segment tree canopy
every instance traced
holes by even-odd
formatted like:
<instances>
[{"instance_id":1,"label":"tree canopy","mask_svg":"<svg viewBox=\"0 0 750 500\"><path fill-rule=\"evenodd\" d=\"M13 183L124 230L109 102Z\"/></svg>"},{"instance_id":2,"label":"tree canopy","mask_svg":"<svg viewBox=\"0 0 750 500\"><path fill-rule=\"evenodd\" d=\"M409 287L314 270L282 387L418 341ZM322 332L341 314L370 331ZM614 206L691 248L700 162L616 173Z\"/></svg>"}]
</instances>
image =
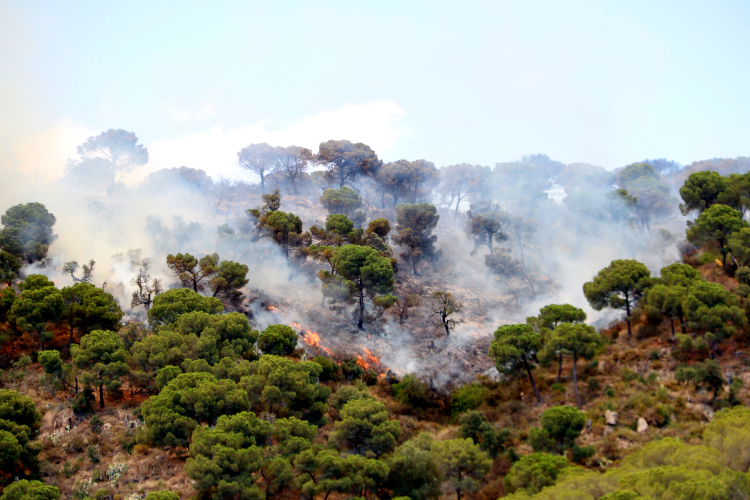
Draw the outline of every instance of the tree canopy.
<instances>
[{"instance_id":1,"label":"tree canopy","mask_svg":"<svg viewBox=\"0 0 750 500\"><path fill-rule=\"evenodd\" d=\"M441 252L434 247L438 237L432 234L438 223L439 217L435 206L427 203L419 204L399 204L395 209L397 216L396 234L393 238L394 243L405 248L401 255L403 259L408 259L412 265L413 272L417 274L417 264L424 258L434 261L440 257Z\"/></svg>"},{"instance_id":2,"label":"tree canopy","mask_svg":"<svg viewBox=\"0 0 750 500\"><path fill-rule=\"evenodd\" d=\"M223 311L223 307L219 299L212 297L205 297L200 295L192 290L186 289L172 289L158 295L153 299L153 305L148 311L148 317L150 322L154 325L161 325L175 322L181 314L183 314L194 311L202 311L211 314L217 314Z\"/></svg>"},{"instance_id":3,"label":"tree canopy","mask_svg":"<svg viewBox=\"0 0 750 500\"><path fill-rule=\"evenodd\" d=\"M394 289L394 274L390 259L380 255L378 251L370 247L355 245L344 245L336 250L332 262L339 275L345 279L353 283L358 297L360 309L358 323L358 327L362 328L364 316L364 306L365 294L372 296L389 292Z\"/></svg>"},{"instance_id":4,"label":"tree canopy","mask_svg":"<svg viewBox=\"0 0 750 500\"><path fill-rule=\"evenodd\" d=\"M533 388L538 403L542 401L531 371L535 367L537 354L542 349L543 343L542 336L529 325L525 324L517 324L515 325L505 325L498 328L494 334L495 340L490 343L489 354L494 359L499 373L515 376L525 372Z\"/></svg>"},{"instance_id":5,"label":"tree canopy","mask_svg":"<svg viewBox=\"0 0 750 500\"><path fill-rule=\"evenodd\" d=\"M643 263L633 260L615 260L607 267L601 270L593 281L584 283L583 288L584 294L590 305L597 311L607 307L626 310L626 318L628 330L628 336L631 336L630 314L642 294L644 289L649 283L650 272Z\"/></svg>"},{"instance_id":6,"label":"tree canopy","mask_svg":"<svg viewBox=\"0 0 750 500\"><path fill-rule=\"evenodd\" d=\"M699 244L704 244L715 243L719 248L722 258L722 266L726 269L726 256L728 252L727 244L728 240L732 234L748 226L747 222L743 220L740 212L728 206L716 203L712 205L704 210L694 221L688 221L687 239L691 242Z\"/></svg>"},{"instance_id":7,"label":"tree canopy","mask_svg":"<svg viewBox=\"0 0 750 500\"><path fill-rule=\"evenodd\" d=\"M13 258L19 258L28 263L32 263L46 258L49 246L55 239L52 228L56 222L55 216L49 212L43 204L35 202L11 206L0 219L4 227L0 232L0 248L11 255L4 258L5 262L6 273L10 272L17 273L19 267Z\"/></svg>"},{"instance_id":8,"label":"tree canopy","mask_svg":"<svg viewBox=\"0 0 750 500\"><path fill-rule=\"evenodd\" d=\"M330 176L339 180L339 188L343 187L347 182L351 182L361 175L372 176L376 175L382 164L377 155L370 147L362 143L353 143L347 140L330 140L320 144L318 152L315 156L315 161L326 167Z\"/></svg>"}]
</instances>

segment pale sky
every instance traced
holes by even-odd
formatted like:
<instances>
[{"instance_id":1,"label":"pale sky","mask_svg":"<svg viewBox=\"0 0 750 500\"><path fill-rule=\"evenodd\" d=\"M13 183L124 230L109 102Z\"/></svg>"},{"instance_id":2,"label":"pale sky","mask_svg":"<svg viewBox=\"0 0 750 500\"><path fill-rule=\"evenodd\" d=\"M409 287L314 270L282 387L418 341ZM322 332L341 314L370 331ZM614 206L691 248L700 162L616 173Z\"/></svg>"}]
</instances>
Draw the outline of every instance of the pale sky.
<instances>
[{"instance_id":1,"label":"pale sky","mask_svg":"<svg viewBox=\"0 0 750 500\"><path fill-rule=\"evenodd\" d=\"M558 1L372 2L68 1L0 0L0 167L54 177L85 138L112 127L134 131L152 154L146 171L183 165L204 169L214 177L249 178L236 164L236 151L253 142L311 147L331 138L370 144L384 161L425 158L440 166L463 162L491 165L539 152L564 162L583 161L613 168L646 158L664 157L684 163L711 158L750 155L750 1Z\"/></svg>"}]
</instances>

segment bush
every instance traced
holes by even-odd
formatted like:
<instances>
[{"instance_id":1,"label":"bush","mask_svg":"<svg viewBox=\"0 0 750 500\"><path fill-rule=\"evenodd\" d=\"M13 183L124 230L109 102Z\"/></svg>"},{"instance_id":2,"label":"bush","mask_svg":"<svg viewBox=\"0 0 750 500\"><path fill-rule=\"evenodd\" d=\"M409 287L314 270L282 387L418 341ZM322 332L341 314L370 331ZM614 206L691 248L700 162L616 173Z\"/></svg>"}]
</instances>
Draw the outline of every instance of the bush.
<instances>
[{"instance_id":1,"label":"bush","mask_svg":"<svg viewBox=\"0 0 750 500\"><path fill-rule=\"evenodd\" d=\"M572 449L571 458L574 463L582 463L590 458L594 455L595 451L593 446L574 446Z\"/></svg>"},{"instance_id":2,"label":"bush","mask_svg":"<svg viewBox=\"0 0 750 500\"><path fill-rule=\"evenodd\" d=\"M512 493L518 490L524 490L529 494L533 494L539 492L543 488L555 484L559 472L569 465L568 460L564 457L542 453L535 453L520 458L513 466L505 478L505 485L507 492Z\"/></svg>"},{"instance_id":3,"label":"bush","mask_svg":"<svg viewBox=\"0 0 750 500\"><path fill-rule=\"evenodd\" d=\"M400 383L393 385L392 387L394 394L396 400L403 403L408 404L413 408L422 408L427 402L427 389L424 383L412 374L407 374Z\"/></svg>"},{"instance_id":4,"label":"bush","mask_svg":"<svg viewBox=\"0 0 750 500\"><path fill-rule=\"evenodd\" d=\"M339 366L335 364L329 359L322 356L317 356L313 358L313 362L317 363L323 369L320 376L321 381L333 380L339 370Z\"/></svg>"},{"instance_id":5,"label":"bush","mask_svg":"<svg viewBox=\"0 0 750 500\"><path fill-rule=\"evenodd\" d=\"M498 429L490 423L485 414L479 411L473 410L461 415L459 431L462 438L470 438L493 458L503 451L504 445L510 434L509 429Z\"/></svg>"},{"instance_id":6,"label":"bush","mask_svg":"<svg viewBox=\"0 0 750 500\"><path fill-rule=\"evenodd\" d=\"M152 492L146 495L145 500L180 500L180 496L176 493L165 490L163 491Z\"/></svg>"},{"instance_id":7,"label":"bush","mask_svg":"<svg viewBox=\"0 0 750 500\"><path fill-rule=\"evenodd\" d=\"M331 396L331 406L339 412L343 406L350 401L360 399L373 399L371 395L365 391L358 388L352 385L343 385Z\"/></svg>"},{"instance_id":8,"label":"bush","mask_svg":"<svg viewBox=\"0 0 750 500\"><path fill-rule=\"evenodd\" d=\"M294 330L290 327L285 325L269 325L261 334L258 339L258 348L265 354L269 354L281 356L290 355L294 350L297 344L298 337Z\"/></svg>"},{"instance_id":9,"label":"bush","mask_svg":"<svg viewBox=\"0 0 750 500\"><path fill-rule=\"evenodd\" d=\"M585 417L582 412L571 406L558 406L545 410L540 419L542 429L532 429L529 436L529 441L535 451L550 451L558 453L562 453L565 449L572 447L575 439L579 436L581 431L585 425Z\"/></svg>"},{"instance_id":10,"label":"bush","mask_svg":"<svg viewBox=\"0 0 750 500\"><path fill-rule=\"evenodd\" d=\"M103 424L102 420L100 419L98 415L94 415L89 421L89 424L92 432L96 434L100 433L102 428Z\"/></svg>"},{"instance_id":11,"label":"bush","mask_svg":"<svg viewBox=\"0 0 750 500\"><path fill-rule=\"evenodd\" d=\"M487 391L488 390L477 383L472 383L460 387L454 391L451 396L451 404L452 414L455 416L470 410L474 410L480 407L484 400Z\"/></svg>"},{"instance_id":12,"label":"bush","mask_svg":"<svg viewBox=\"0 0 750 500\"><path fill-rule=\"evenodd\" d=\"M88 448L87 452L90 459L92 463L97 464L100 462L99 450L98 446L92 445L91 444Z\"/></svg>"},{"instance_id":13,"label":"bush","mask_svg":"<svg viewBox=\"0 0 750 500\"><path fill-rule=\"evenodd\" d=\"M47 485L41 481L21 479L7 486L2 492L0 500L58 500L61 494L58 487Z\"/></svg>"}]
</instances>

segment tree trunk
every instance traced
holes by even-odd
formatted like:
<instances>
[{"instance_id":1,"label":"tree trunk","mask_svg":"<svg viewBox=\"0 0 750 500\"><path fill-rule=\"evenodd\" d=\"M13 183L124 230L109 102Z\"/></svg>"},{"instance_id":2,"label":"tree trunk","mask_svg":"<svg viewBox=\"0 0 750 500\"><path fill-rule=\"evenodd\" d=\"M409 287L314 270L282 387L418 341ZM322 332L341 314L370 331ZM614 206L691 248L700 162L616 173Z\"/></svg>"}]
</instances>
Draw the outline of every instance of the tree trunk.
<instances>
[{"instance_id":1,"label":"tree trunk","mask_svg":"<svg viewBox=\"0 0 750 500\"><path fill-rule=\"evenodd\" d=\"M488 235L488 246L490 251L490 255L494 254L493 253L493 236L492 232L489 232Z\"/></svg>"},{"instance_id":2,"label":"tree trunk","mask_svg":"<svg viewBox=\"0 0 750 500\"><path fill-rule=\"evenodd\" d=\"M448 322L445 320L445 316L443 314L443 323L446 333L447 336L451 335L450 334Z\"/></svg>"},{"instance_id":3,"label":"tree trunk","mask_svg":"<svg viewBox=\"0 0 750 500\"><path fill-rule=\"evenodd\" d=\"M70 332L69 345L69 349L72 347L74 331L73 331L74 329L71 321L70 328Z\"/></svg>"},{"instance_id":4,"label":"tree trunk","mask_svg":"<svg viewBox=\"0 0 750 500\"><path fill-rule=\"evenodd\" d=\"M260 177L261 190L261 194L263 194L265 193L264 188L264 175L263 173L259 173Z\"/></svg>"},{"instance_id":5,"label":"tree trunk","mask_svg":"<svg viewBox=\"0 0 750 500\"><path fill-rule=\"evenodd\" d=\"M563 356L562 352L558 352L558 364L557 383L561 383L562 370L563 362Z\"/></svg>"},{"instance_id":6,"label":"tree trunk","mask_svg":"<svg viewBox=\"0 0 750 500\"><path fill-rule=\"evenodd\" d=\"M628 333L628 338L632 337L631 336L631 329L630 314L630 310L629 293L625 291L626 311L626 318Z\"/></svg>"},{"instance_id":7,"label":"tree trunk","mask_svg":"<svg viewBox=\"0 0 750 500\"><path fill-rule=\"evenodd\" d=\"M363 287L361 278L360 277L359 288L359 300L360 308L359 313L358 328L361 329L363 328L364 304L364 300Z\"/></svg>"},{"instance_id":8,"label":"tree trunk","mask_svg":"<svg viewBox=\"0 0 750 500\"><path fill-rule=\"evenodd\" d=\"M100 404L100 408L105 408L104 401L103 390L103 386L102 379L103 381L102 372L99 372L99 382L100 380L99 388Z\"/></svg>"},{"instance_id":9,"label":"tree trunk","mask_svg":"<svg viewBox=\"0 0 750 500\"><path fill-rule=\"evenodd\" d=\"M578 403L578 409L581 410L581 396L578 392L578 374L576 371L576 366L578 363L578 356L573 356L573 387L576 391L576 400Z\"/></svg>"},{"instance_id":10,"label":"tree trunk","mask_svg":"<svg viewBox=\"0 0 750 500\"><path fill-rule=\"evenodd\" d=\"M717 398L717 394L719 389L719 387L714 387L712 400L711 405L713 407L715 407L715 402Z\"/></svg>"},{"instance_id":11,"label":"tree trunk","mask_svg":"<svg viewBox=\"0 0 750 500\"><path fill-rule=\"evenodd\" d=\"M529 379L534 390L535 396L536 394L537 403L541 403L541 398L538 390L532 375L531 370L525 358L524 359L524 365L528 375Z\"/></svg>"},{"instance_id":12,"label":"tree trunk","mask_svg":"<svg viewBox=\"0 0 750 500\"><path fill-rule=\"evenodd\" d=\"M670 319L671 331L671 335L673 343L676 343L676 336L675 331L674 320L671 316Z\"/></svg>"},{"instance_id":13,"label":"tree trunk","mask_svg":"<svg viewBox=\"0 0 750 500\"><path fill-rule=\"evenodd\" d=\"M461 196L460 189L458 192L456 205L455 214L457 217L459 210L459 208L461 200Z\"/></svg>"}]
</instances>

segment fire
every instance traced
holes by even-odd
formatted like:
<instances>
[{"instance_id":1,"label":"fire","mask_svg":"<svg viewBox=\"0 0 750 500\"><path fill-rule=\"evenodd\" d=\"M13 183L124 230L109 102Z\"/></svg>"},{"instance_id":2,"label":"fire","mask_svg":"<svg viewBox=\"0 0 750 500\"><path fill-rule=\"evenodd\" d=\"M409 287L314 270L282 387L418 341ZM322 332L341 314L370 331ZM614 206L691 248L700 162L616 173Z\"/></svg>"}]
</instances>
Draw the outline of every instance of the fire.
<instances>
[{"instance_id":1,"label":"fire","mask_svg":"<svg viewBox=\"0 0 750 500\"><path fill-rule=\"evenodd\" d=\"M364 369L367 370L380 365L380 362L377 356L373 355L367 348L363 348L364 354L364 358L357 354L357 364Z\"/></svg>"},{"instance_id":2,"label":"fire","mask_svg":"<svg viewBox=\"0 0 750 500\"><path fill-rule=\"evenodd\" d=\"M332 356L333 355L331 351L320 344L320 338L316 331L312 331L308 329L305 329L305 332L302 337L302 340L311 347ZM299 325L293 323L293 325Z\"/></svg>"},{"instance_id":3,"label":"fire","mask_svg":"<svg viewBox=\"0 0 750 500\"><path fill-rule=\"evenodd\" d=\"M302 326L298 323L294 322L290 322L289 325L295 329L296 331L302 330Z\"/></svg>"},{"instance_id":4,"label":"fire","mask_svg":"<svg viewBox=\"0 0 750 500\"><path fill-rule=\"evenodd\" d=\"M279 309L277 307L270 305L268 305L267 308L268 311L277 312L279 312Z\"/></svg>"},{"instance_id":5,"label":"fire","mask_svg":"<svg viewBox=\"0 0 750 500\"><path fill-rule=\"evenodd\" d=\"M715 259L715 262L718 267L722 267L722 263L719 259Z\"/></svg>"}]
</instances>

